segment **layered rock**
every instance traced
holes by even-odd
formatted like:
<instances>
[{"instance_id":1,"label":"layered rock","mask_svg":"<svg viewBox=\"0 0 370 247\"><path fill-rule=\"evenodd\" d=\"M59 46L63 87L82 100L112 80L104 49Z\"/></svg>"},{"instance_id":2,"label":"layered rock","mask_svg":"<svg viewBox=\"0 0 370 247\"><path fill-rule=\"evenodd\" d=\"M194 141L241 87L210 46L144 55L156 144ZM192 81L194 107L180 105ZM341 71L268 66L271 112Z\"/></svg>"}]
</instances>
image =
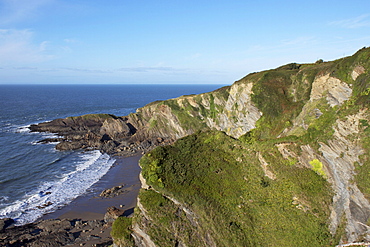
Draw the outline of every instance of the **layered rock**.
<instances>
[{"instance_id":1,"label":"layered rock","mask_svg":"<svg viewBox=\"0 0 370 247\"><path fill-rule=\"evenodd\" d=\"M361 50L353 56L332 62L310 65L291 64L274 70L252 74L235 83L229 88L207 94L183 97L166 102L160 102L150 106L150 110L144 108L139 110L154 122L159 123L156 127L168 125L173 132L172 138L177 138L195 131L185 122L191 123L199 129L214 129L223 131L233 137L240 138L250 143L268 141L273 139L280 154L288 164L303 169L311 169L330 183L333 193L330 217L328 217L328 229L338 242L370 241L368 221L370 217L370 209L368 187L359 186L358 176L361 175L357 167L368 166L368 147L366 147L370 117L368 113L370 85L369 74L369 48ZM139 210L144 223L140 227L137 223L133 229L133 235L138 241L138 246L153 246L152 236L148 235L150 223L155 221L146 208L141 205ZM272 163L260 154L266 150L261 150L256 156L265 174L269 179L279 181L279 171L270 170ZM299 210L309 213L313 206L301 195L292 196L292 204ZM149 181L145 188L163 190ZM164 189L163 196L173 191ZM181 198L172 198L176 201L181 201ZM163 121L161 114L168 119ZM179 247L184 243L178 241ZM182 203L180 208L186 206Z\"/></svg>"},{"instance_id":2,"label":"layered rock","mask_svg":"<svg viewBox=\"0 0 370 247\"><path fill-rule=\"evenodd\" d=\"M144 152L149 150L156 146L169 143L172 140L166 140L159 138L152 138L138 134L136 134L137 129L132 125L126 117L118 117L106 114L93 114L77 117L70 117L63 119L59 119L30 126L30 130L33 132L49 132L57 134L62 137L56 139L52 138L41 140L42 143L59 141L55 148L59 150L97 149L107 153L112 154L128 156Z\"/></svg>"},{"instance_id":3,"label":"layered rock","mask_svg":"<svg viewBox=\"0 0 370 247\"><path fill-rule=\"evenodd\" d=\"M366 48L350 57L331 62L311 64L289 64L273 70L251 74L230 86L206 94L184 96L164 101L154 102L125 117L117 117L109 115L89 115L80 117L61 119L31 127L31 131L45 131L57 133L63 137L57 146L60 150L84 148L95 148L112 154L127 155L139 152L147 152L158 146L171 144L180 138L202 131L213 130L222 131L233 138L238 138L251 145L257 142L263 144L256 151L256 156L239 156L240 161L255 159L268 179L278 182L283 178L279 176L279 171L273 170L273 161L267 159L266 154L277 155L272 151L262 150L273 142L279 154L288 164L301 169L311 169L331 184L333 194L328 228L333 236L340 234L342 241L351 241L370 240L367 230L367 222L370 216L369 194L366 182L359 186L358 176L363 175L364 171L357 171L359 167L368 167L368 132L370 117L368 113L370 89L369 61L370 49ZM139 207L147 223L141 226L134 224L134 238L144 246L153 246L152 241L146 227L150 226L151 216ZM294 195L292 199L293 205L306 213L310 213L311 205L300 195ZM268 181L263 180L261 185L268 185ZM147 189L154 185L148 181ZM181 198L171 198L181 202ZM182 246L181 240L177 245Z\"/></svg>"},{"instance_id":4,"label":"layered rock","mask_svg":"<svg viewBox=\"0 0 370 247\"><path fill-rule=\"evenodd\" d=\"M1 245L4 246L18 246L35 247L46 246L55 247L72 245L79 246L85 245L85 243L93 244L102 246L106 246L112 244L112 241L106 233L105 236L99 236L104 231L108 230L105 222L97 220L85 221L79 220L58 219L54 220L47 220L28 224L21 226L6 225L0 233Z\"/></svg>"}]
</instances>

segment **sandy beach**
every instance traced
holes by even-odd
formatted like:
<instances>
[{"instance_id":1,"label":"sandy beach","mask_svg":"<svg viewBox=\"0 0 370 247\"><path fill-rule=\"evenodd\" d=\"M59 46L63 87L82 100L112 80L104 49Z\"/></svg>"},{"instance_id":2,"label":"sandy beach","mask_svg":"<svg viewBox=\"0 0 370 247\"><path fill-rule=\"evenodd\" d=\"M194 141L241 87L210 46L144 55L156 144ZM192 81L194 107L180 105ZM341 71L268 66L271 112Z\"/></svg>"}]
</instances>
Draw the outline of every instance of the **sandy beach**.
<instances>
[{"instance_id":1,"label":"sandy beach","mask_svg":"<svg viewBox=\"0 0 370 247\"><path fill-rule=\"evenodd\" d=\"M126 211L132 210L136 205L136 201L139 190L141 186L139 178L140 169L138 162L141 156L125 157L115 156L116 162L108 172L84 194L78 197L68 205L52 213L43 216L42 219L69 218L79 218L84 220L97 219L103 219L105 213L108 207L113 206L120 208ZM119 186L123 184L125 192L122 194L113 198L104 198L98 196L104 190L115 186Z\"/></svg>"},{"instance_id":2,"label":"sandy beach","mask_svg":"<svg viewBox=\"0 0 370 247\"><path fill-rule=\"evenodd\" d=\"M126 157L121 157L119 156L113 157L117 160L110 170L95 184L83 195L80 196L69 204L55 212L45 215L41 218L42 220L51 219L70 219L93 220L103 220L103 219L108 207L114 206L125 211L125 215L127 216L131 214L136 204L138 193L141 186L139 178L140 168L138 164L141 154L140 156ZM100 227L99 229L93 228L87 226L85 232L89 234L97 237L85 243L76 245L77 246L96 246L110 238L111 227L109 226ZM123 185L124 193L112 198L103 198L99 196L102 191L119 185Z\"/></svg>"}]
</instances>

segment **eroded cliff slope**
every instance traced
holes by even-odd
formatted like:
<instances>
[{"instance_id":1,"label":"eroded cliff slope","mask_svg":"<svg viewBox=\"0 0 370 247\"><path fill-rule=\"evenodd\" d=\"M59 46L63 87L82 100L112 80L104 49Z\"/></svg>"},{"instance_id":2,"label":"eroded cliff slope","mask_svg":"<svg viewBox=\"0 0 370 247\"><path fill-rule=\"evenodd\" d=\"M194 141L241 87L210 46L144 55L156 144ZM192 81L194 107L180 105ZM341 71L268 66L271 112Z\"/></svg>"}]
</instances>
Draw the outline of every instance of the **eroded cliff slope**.
<instances>
[{"instance_id":1,"label":"eroded cliff slope","mask_svg":"<svg viewBox=\"0 0 370 247\"><path fill-rule=\"evenodd\" d=\"M251 74L227 87L206 94L186 96L150 104L127 117L129 122L138 130L136 135L176 140L175 145L156 148L141 159L142 174L148 186L140 192L138 205L134 218L120 220L130 222L131 227L127 234L115 240L123 246L134 243L139 246L330 246L343 242L370 241L368 221L370 214L370 181L369 177L370 121L368 110L370 99L370 48L363 48L352 56L329 62L318 61L314 64L290 64L271 70Z\"/></svg>"},{"instance_id":2,"label":"eroded cliff slope","mask_svg":"<svg viewBox=\"0 0 370 247\"><path fill-rule=\"evenodd\" d=\"M154 102L125 117L117 117L109 115L92 115L58 120L30 127L35 131L52 131L65 136L60 139L59 149L96 148L109 153L126 155L139 152L147 152L141 161L144 188L140 193L134 218L119 218L115 224L113 236L117 245L128 246L333 246L339 243L369 241L370 195L369 159L370 143L370 116L368 112L370 100L370 48L363 48L352 56L329 62L318 61L313 64L289 64L275 69L250 74L228 87L204 94L183 96L175 99Z\"/></svg>"}]
</instances>

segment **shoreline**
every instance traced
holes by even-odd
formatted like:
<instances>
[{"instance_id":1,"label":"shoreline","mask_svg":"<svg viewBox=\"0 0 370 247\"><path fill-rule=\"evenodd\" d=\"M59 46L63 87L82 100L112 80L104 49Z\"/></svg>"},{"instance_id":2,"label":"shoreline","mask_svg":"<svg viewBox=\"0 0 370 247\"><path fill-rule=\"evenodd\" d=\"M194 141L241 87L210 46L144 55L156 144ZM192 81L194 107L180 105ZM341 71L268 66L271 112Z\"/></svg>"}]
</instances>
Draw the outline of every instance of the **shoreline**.
<instances>
[{"instance_id":1,"label":"shoreline","mask_svg":"<svg viewBox=\"0 0 370 247\"><path fill-rule=\"evenodd\" d=\"M139 174L141 170L138 164L139 160L143 155L130 156L132 157L113 156L116 161L104 176L84 193L76 198L70 203L55 211L44 215L36 221L51 219L70 219L93 220L103 220L105 213L107 212L107 208L113 206L121 209L128 213L136 206L137 198L141 185ZM105 198L98 196L102 191L116 186L120 186L123 185L124 193L121 194L112 198Z\"/></svg>"},{"instance_id":2,"label":"shoreline","mask_svg":"<svg viewBox=\"0 0 370 247\"><path fill-rule=\"evenodd\" d=\"M110 246L113 242L110 234L112 227L112 222L108 223L103 220L108 208L112 206L124 211L124 216L128 216L132 214L137 203L137 199L141 184L139 177L141 169L139 165L139 160L143 155L137 155L132 157L114 156L116 160L112 166L105 175L82 195L81 195L68 204L54 212L44 215L36 221L42 224L46 223L50 220L55 221L61 220L59 224L63 224L63 221L73 222L77 219L80 223L68 232L74 234L79 237L68 245L72 247L85 246ZM105 198L99 196L102 191L118 186L123 186L123 193L111 198Z\"/></svg>"},{"instance_id":3,"label":"shoreline","mask_svg":"<svg viewBox=\"0 0 370 247\"><path fill-rule=\"evenodd\" d=\"M137 203L137 199L141 184L139 176L141 169L138 162L142 155L137 155L128 157L114 156L116 160L112 166L104 176L82 195L78 197L69 204L51 213L44 215L34 222L18 226L14 225L14 220L8 218L0 219L0 237L1 241L4 246L68 246L74 247L83 246L110 246L114 243L110 234L114 219L121 215L129 217L133 213ZM100 194L104 191L110 191L119 185L119 194L113 197L101 197ZM110 192L108 196L115 195Z\"/></svg>"}]
</instances>

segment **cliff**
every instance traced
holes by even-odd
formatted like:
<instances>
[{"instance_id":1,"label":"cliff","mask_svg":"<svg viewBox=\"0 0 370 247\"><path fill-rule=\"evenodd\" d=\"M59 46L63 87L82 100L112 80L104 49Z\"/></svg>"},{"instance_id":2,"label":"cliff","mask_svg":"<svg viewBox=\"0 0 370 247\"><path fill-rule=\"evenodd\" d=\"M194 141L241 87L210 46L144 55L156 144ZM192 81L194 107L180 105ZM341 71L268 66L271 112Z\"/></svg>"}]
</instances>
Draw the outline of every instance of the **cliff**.
<instances>
[{"instance_id":1,"label":"cliff","mask_svg":"<svg viewBox=\"0 0 370 247\"><path fill-rule=\"evenodd\" d=\"M85 116L70 122L61 120L31 127L34 131L52 131L64 136L60 144L60 149L94 147L113 154L125 155L137 152L146 152L141 161L144 188L140 192L138 204L133 218L120 218L114 226L115 245L126 246L334 246L340 243L370 241L368 221L370 216L370 180L368 176L370 143L370 117L368 111L370 99L370 48L363 48L352 56L329 62L318 61L312 64L288 64L275 69L250 74L230 86L207 93L154 102L125 117L105 116ZM69 129L69 133L49 128L54 125ZM88 124L87 119L95 119L95 125Z\"/></svg>"},{"instance_id":2,"label":"cliff","mask_svg":"<svg viewBox=\"0 0 370 247\"><path fill-rule=\"evenodd\" d=\"M125 241L134 241L139 246L331 246L341 243L370 241L368 221L370 216L369 191L369 135L370 69L370 48L363 48L352 56L329 62L319 61L313 64L290 64L271 70L250 74L230 86L205 94L187 96L153 103L128 116L129 121L138 131L147 135L177 140L173 145L155 148L141 159L142 174L148 186L140 192L137 210L131 224L131 235L126 236Z\"/></svg>"}]
</instances>

